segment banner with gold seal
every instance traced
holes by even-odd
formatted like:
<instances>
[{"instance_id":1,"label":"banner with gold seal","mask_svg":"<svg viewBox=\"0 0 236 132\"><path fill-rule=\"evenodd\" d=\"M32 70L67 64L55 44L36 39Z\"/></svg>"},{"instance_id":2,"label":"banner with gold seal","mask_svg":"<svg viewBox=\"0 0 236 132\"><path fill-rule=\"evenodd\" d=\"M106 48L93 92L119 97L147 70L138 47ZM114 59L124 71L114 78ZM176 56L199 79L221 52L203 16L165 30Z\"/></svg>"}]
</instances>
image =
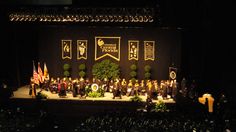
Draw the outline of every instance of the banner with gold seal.
<instances>
[{"instance_id":1,"label":"banner with gold seal","mask_svg":"<svg viewBox=\"0 0 236 132\"><path fill-rule=\"evenodd\" d=\"M62 59L72 59L72 40L62 40Z\"/></svg>"},{"instance_id":2,"label":"banner with gold seal","mask_svg":"<svg viewBox=\"0 0 236 132\"><path fill-rule=\"evenodd\" d=\"M138 60L138 59L139 53L138 55L139 51L139 41L135 40L129 40L128 43L128 60Z\"/></svg>"},{"instance_id":3,"label":"banner with gold seal","mask_svg":"<svg viewBox=\"0 0 236 132\"><path fill-rule=\"evenodd\" d=\"M83 59L85 59L86 61L87 57L87 40L77 40L77 58L78 60Z\"/></svg>"},{"instance_id":4,"label":"banner with gold seal","mask_svg":"<svg viewBox=\"0 0 236 132\"><path fill-rule=\"evenodd\" d=\"M96 36L95 39L95 60L98 60L104 57L108 56L118 61L120 61L120 37L104 37Z\"/></svg>"},{"instance_id":5,"label":"banner with gold seal","mask_svg":"<svg viewBox=\"0 0 236 132\"><path fill-rule=\"evenodd\" d=\"M155 59L155 41L144 41L144 60L150 60L154 61Z\"/></svg>"},{"instance_id":6,"label":"banner with gold seal","mask_svg":"<svg viewBox=\"0 0 236 132\"><path fill-rule=\"evenodd\" d=\"M177 68L173 67L169 67L169 80L176 80L177 76Z\"/></svg>"}]
</instances>

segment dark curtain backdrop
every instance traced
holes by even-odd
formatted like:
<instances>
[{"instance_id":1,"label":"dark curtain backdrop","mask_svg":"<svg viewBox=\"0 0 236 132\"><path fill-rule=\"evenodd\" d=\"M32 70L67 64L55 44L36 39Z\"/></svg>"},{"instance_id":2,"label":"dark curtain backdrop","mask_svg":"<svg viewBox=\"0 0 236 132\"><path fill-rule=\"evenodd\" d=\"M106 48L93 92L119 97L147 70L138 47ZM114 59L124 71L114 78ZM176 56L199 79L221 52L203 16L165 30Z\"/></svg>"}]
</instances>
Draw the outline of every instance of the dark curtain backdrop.
<instances>
[{"instance_id":1,"label":"dark curtain backdrop","mask_svg":"<svg viewBox=\"0 0 236 132\"><path fill-rule=\"evenodd\" d=\"M87 77L92 78L92 66L97 62L99 62L103 59L96 61L94 60L95 52L95 36L112 36L121 37L120 60L119 62L109 57L105 57L104 59L108 59L120 65L121 73L121 78L129 79L130 65L135 63L138 67L138 78L143 80L144 76L144 66L147 64L151 65L152 69L151 74L152 79L156 79L159 81L164 79L168 79L168 68L172 63L178 68L180 67L181 47L181 31L177 30L166 29L160 28L142 28L110 27L89 27L67 26L45 26L39 28L38 33L38 46L39 60L41 63L46 62L49 72L51 77L63 77L63 67L62 69L64 63L69 63L72 67L71 71L71 75L73 78L78 77L79 70L78 68L80 63L85 63L87 68ZM88 60L77 60L76 56L76 52L77 40L84 40L82 39L88 40ZM128 40L139 40L139 60L137 61L131 60L133 61L128 60ZM144 50L143 41L155 41L155 61L144 61ZM61 56L61 40L66 39L72 40L72 60L67 59L63 60Z\"/></svg>"}]
</instances>

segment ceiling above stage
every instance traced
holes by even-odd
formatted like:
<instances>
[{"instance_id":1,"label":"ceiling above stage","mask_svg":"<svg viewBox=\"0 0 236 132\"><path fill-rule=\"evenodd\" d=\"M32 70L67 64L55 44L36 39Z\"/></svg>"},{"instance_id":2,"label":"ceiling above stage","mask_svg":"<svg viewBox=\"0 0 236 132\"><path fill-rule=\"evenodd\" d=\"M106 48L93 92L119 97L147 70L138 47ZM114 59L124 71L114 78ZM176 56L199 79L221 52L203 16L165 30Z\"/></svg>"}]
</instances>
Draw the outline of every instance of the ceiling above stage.
<instances>
[{"instance_id":1,"label":"ceiling above stage","mask_svg":"<svg viewBox=\"0 0 236 132\"><path fill-rule=\"evenodd\" d=\"M0 1L0 4L11 5L51 5L49 6L56 5L67 5L84 6L135 6L140 5L138 6L152 5L159 2L161 0L2 0L4 1Z\"/></svg>"},{"instance_id":2,"label":"ceiling above stage","mask_svg":"<svg viewBox=\"0 0 236 132\"><path fill-rule=\"evenodd\" d=\"M201 1L197 0L186 0L182 1L168 0L3 0L5 1L0 0L0 5L7 8L7 14L9 19L9 13L17 13L18 9L27 11L27 7L29 12L35 12L37 13L37 6L39 10L43 10L44 14L40 12L38 14L46 15L45 16L43 19L39 18L36 20L43 22L48 20L50 21L58 15L60 15L60 11L64 13L63 19L68 15L64 12L68 12L73 15L70 11L70 9L81 8L92 8L94 12L99 16L99 9L102 13L101 18L98 23L102 23L101 20L108 24L105 19L108 15L111 15L108 8L121 10L119 9L125 8L129 9L131 8L135 8L134 10L141 8L141 10L149 9L154 10L154 15L153 13L149 14L153 19L148 20L146 16L141 13L140 22L145 25L151 25L167 27L181 27L196 26L198 27L203 25L207 26L210 22L210 18L209 16L211 7L210 2ZM129 22L136 25L135 18L136 20L136 11L130 16ZM123 21L121 20L117 20L118 23L123 25L126 18L125 15L129 15L130 13L128 10L128 14L122 14ZM90 17L90 18L87 22L94 23L95 18L97 19L96 14L91 14L95 17ZM46 16L47 15L52 16L50 19L45 20ZM86 17L79 20L83 21L83 19L87 20L87 16L83 16ZM116 21L109 20L113 24L118 24L114 22ZM70 17L69 20L63 21L71 23ZM77 23L76 18L71 18ZM46 11L53 12L52 15ZM55 14L54 11L58 12L58 14ZM32 6L36 11L32 10ZM147 24L143 21L147 20ZM103 15L105 11L107 14ZM30 14L33 16L35 14ZM92 15L88 14L86 15Z\"/></svg>"}]
</instances>

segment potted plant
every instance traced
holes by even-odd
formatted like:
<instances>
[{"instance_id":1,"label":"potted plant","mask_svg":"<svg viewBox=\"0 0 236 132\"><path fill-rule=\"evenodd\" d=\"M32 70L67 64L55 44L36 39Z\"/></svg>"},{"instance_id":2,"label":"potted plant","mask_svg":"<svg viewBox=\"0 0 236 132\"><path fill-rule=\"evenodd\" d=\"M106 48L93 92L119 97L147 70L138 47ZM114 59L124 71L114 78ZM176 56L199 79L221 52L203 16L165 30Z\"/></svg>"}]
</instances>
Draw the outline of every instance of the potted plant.
<instances>
[{"instance_id":1,"label":"potted plant","mask_svg":"<svg viewBox=\"0 0 236 132\"><path fill-rule=\"evenodd\" d=\"M82 79L83 78L86 76L86 71L85 73L86 68L85 64L80 64L79 67L79 75Z\"/></svg>"},{"instance_id":2,"label":"potted plant","mask_svg":"<svg viewBox=\"0 0 236 132\"><path fill-rule=\"evenodd\" d=\"M93 67L92 72L94 77L101 80L104 80L105 78L109 80L119 78L120 70L119 66L117 65L119 64L114 63L109 60L104 60L99 63L94 64Z\"/></svg>"},{"instance_id":3,"label":"potted plant","mask_svg":"<svg viewBox=\"0 0 236 132\"><path fill-rule=\"evenodd\" d=\"M136 64L132 64L130 67L131 70L130 74L129 74L133 83L136 81L137 77L137 68Z\"/></svg>"},{"instance_id":4,"label":"potted plant","mask_svg":"<svg viewBox=\"0 0 236 132\"><path fill-rule=\"evenodd\" d=\"M149 65L145 65L144 68L145 73L144 74L145 79L148 80L151 78L151 66Z\"/></svg>"},{"instance_id":5,"label":"potted plant","mask_svg":"<svg viewBox=\"0 0 236 132\"><path fill-rule=\"evenodd\" d=\"M70 67L71 69L70 64L66 63L63 65L64 72L63 75L68 78L70 75Z\"/></svg>"}]
</instances>

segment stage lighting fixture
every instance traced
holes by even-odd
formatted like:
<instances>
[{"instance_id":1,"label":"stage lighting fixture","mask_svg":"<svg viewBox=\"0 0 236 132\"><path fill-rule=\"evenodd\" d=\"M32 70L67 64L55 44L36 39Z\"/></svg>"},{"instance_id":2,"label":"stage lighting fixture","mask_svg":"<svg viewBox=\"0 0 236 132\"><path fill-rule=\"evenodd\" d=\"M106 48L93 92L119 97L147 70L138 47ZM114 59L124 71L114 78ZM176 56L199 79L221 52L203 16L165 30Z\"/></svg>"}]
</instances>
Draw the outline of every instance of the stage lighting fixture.
<instances>
[{"instance_id":1,"label":"stage lighting fixture","mask_svg":"<svg viewBox=\"0 0 236 132\"><path fill-rule=\"evenodd\" d=\"M121 23L125 22L125 23L129 22L134 23L143 23L150 22L148 23L154 22L154 18L155 14L153 8L91 8L93 9L85 8L64 7L62 10L57 8L45 8L25 10L26 9L21 9L17 12L9 14L9 21L21 21L28 22L26 21L53 22L87 22L85 23L90 22L95 23L99 22L104 23L110 22Z\"/></svg>"},{"instance_id":2,"label":"stage lighting fixture","mask_svg":"<svg viewBox=\"0 0 236 132\"><path fill-rule=\"evenodd\" d=\"M154 21L152 16L150 16L148 17L149 21L149 22L153 22Z\"/></svg>"}]
</instances>

